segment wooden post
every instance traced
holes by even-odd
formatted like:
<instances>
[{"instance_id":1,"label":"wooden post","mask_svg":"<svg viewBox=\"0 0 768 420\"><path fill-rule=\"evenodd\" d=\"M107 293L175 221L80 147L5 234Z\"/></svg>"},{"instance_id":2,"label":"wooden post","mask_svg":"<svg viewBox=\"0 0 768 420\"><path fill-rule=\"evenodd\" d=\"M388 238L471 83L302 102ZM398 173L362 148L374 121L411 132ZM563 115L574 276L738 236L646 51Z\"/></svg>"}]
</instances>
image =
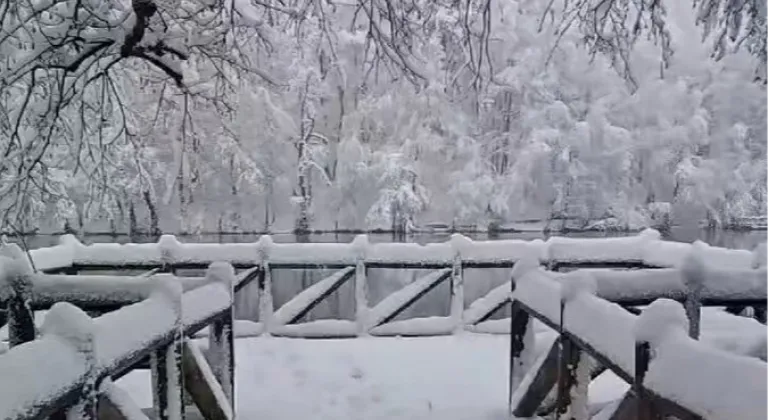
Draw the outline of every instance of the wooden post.
<instances>
[{"instance_id":1,"label":"wooden post","mask_svg":"<svg viewBox=\"0 0 768 420\"><path fill-rule=\"evenodd\" d=\"M454 257L451 276L451 292L450 315L454 324L454 332L462 331L464 327L464 321L463 317L464 311L464 292L463 269L463 265L460 252L457 251Z\"/></svg>"},{"instance_id":2,"label":"wooden post","mask_svg":"<svg viewBox=\"0 0 768 420\"><path fill-rule=\"evenodd\" d=\"M235 401L234 364L234 291L235 275L234 269L229 263L212 263L206 276L211 281L218 281L224 284L229 290L231 299L229 309L225 315L213 322L210 328L209 343L209 358L214 376L221 385L223 391L233 409Z\"/></svg>"},{"instance_id":3,"label":"wooden post","mask_svg":"<svg viewBox=\"0 0 768 420\"><path fill-rule=\"evenodd\" d=\"M369 313L368 300L367 269L365 261L367 250L369 243L367 235L357 235L351 243L356 258L354 286L355 290L354 300L355 304L355 318L357 333L358 336L368 336L369 322L368 317Z\"/></svg>"},{"instance_id":4,"label":"wooden post","mask_svg":"<svg viewBox=\"0 0 768 420\"><path fill-rule=\"evenodd\" d=\"M766 305L756 305L753 307L754 311L754 318L759 322L765 325L766 323Z\"/></svg>"},{"instance_id":5,"label":"wooden post","mask_svg":"<svg viewBox=\"0 0 768 420\"><path fill-rule=\"evenodd\" d=\"M525 375L525 361L523 357L525 349L525 336L532 324L530 316L516 300L513 300L511 310L510 352L509 379L508 407L511 412L512 408L512 397L522 381ZM514 281L511 286L514 288Z\"/></svg>"},{"instance_id":6,"label":"wooden post","mask_svg":"<svg viewBox=\"0 0 768 420\"><path fill-rule=\"evenodd\" d=\"M636 416L636 420L654 420L659 418L653 399L646 390L643 384L646 373L647 373L650 361L650 345L646 342L637 342L635 348L635 379L632 385L632 390L635 396L636 406L637 411Z\"/></svg>"},{"instance_id":7,"label":"wooden post","mask_svg":"<svg viewBox=\"0 0 768 420\"><path fill-rule=\"evenodd\" d=\"M687 283L688 288L684 302L684 306L687 317L689 321L689 336L694 339L698 339L700 335L701 303L701 292L702 288L700 283L694 283Z\"/></svg>"},{"instance_id":8,"label":"wooden post","mask_svg":"<svg viewBox=\"0 0 768 420\"><path fill-rule=\"evenodd\" d=\"M569 408L572 404L571 393L572 388L580 386L577 375L577 368L580 363L583 356L581 351L573 341L564 334L565 301L561 301L560 308L559 333L560 335L560 349L558 369L557 396L555 410L557 419L569 412Z\"/></svg>"},{"instance_id":9,"label":"wooden post","mask_svg":"<svg viewBox=\"0 0 768 420\"><path fill-rule=\"evenodd\" d=\"M274 310L272 291L272 285L271 270L268 262L265 258L262 262L261 267L261 271L259 275L258 289L259 293L259 321L262 325L265 334L269 334L271 331L271 327Z\"/></svg>"},{"instance_id":10,"label":"wooden post","mask_svg":"<svg viewBox=\"0 0 768 420\"><path fill-rule=\"evenodd\" d=\"M36 329L34 319L34 314L29 305L29 300L31 297L31 280L30 273L23 271L19 262L14 262L14 269L12 269L8 279L11 287L11 295L8 300L7 307L7 318L8 326L9 346L13 347L36 339Z\"/></svg>"},{"instance_id":11,"label":"wooden post","mask_svg":"<svg viewBox=\"0 0 768 420\"><path fill-rule=\"evenodd\" d=\"M156 420L179 420L184 418L184 394L182 364L183 334L183 327L181 313L181 299L182 291L180 283L175 283L171 289L170 284L159 284L158 288L165 288L162 292L166 294L169 305L173 305L176 316L175 327L172 333L171 342L166 346L152 351L150 355L150 366L152 375L153 407Z\"/></svg>"}]
</instances>

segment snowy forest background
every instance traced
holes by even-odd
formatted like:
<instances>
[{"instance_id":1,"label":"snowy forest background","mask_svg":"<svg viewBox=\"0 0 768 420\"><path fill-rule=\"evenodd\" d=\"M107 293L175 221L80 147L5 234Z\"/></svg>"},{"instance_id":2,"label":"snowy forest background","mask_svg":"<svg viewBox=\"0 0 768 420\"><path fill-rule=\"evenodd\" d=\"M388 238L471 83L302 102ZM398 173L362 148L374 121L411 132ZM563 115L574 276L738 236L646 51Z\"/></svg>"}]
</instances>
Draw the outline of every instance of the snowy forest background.
<instances>
[{"instance_id":1,"label":"snowy forest background","mask_svg":"<svg viewBox=\"0 0 768 420\"><path fill-rule=\"evenodd\" d=\"M10 232L54 231L148 233L248 232L323 229L402 229L431 223L482 228L522 220L574 219L577 226L623 229L699 223L728 228L746 217L766 215L765 1L759 0L651 1L643 0L466 0L353 1L315 0L155 1L158 12L144 21L138 7L151 1L47 0L5 1L0 1L0 200L3 229ZM131 38L142 25L143 37Z\"/></svg>"}]
</instances>

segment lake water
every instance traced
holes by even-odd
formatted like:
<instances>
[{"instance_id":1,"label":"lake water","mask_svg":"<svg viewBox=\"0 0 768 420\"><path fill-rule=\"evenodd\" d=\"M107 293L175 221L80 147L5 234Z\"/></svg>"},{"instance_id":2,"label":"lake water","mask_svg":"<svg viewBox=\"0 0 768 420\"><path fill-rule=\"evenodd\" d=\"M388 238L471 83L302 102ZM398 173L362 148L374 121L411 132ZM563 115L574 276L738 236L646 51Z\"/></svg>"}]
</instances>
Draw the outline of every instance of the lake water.
<instances>
[{"instance_id":1,"label":"lake water","mask_svg":"<svg viewBox=\"0 0 768 420\"><path fill-rule=\"evenodd\" d=\"M766 242L766 231L717 231L697 229L673 229L664 239L689 243L699 239L714 246L752 250L758 243ZM278 307L309 286L332 273L332 270L314 269L310 270L276 270L273 274L273 292L275 307ZM424 270L370 269L368 273L368 296L369 306L373 306L389 294L396 291L429 271ZM353 282L349 281L340 287L337 291L311 311L306 320L336 318L353 319L355 308ZM467 269L465 273L465 306L483 296L489 291L509 280L510 269ZM401 314L397 319L427 316L447 316L450 308L450 297L449 282L445 282L434 289ZM258 321L258 297L254 283L239 291L237 298L237 318ZM259 235L196 235L177 237L182 242L252 242L258 240ZM472 240L510 239L545 239L549 236L540 232L504 233L489 239L488 234L467 234ZM105 236L84 237L83 243L125 242L155 242L156 238L147 237L131 238L127 236ZM351 242L355 234L331 234L313 234L302 240L312 242ZM23 242L31 249L57 244L58 236L41 236L27 237ZM451 235L420 234L407 238L409 242L424 243L448 241ZM563 235L573 237L587 237L628 236L624 233L607 233L591 232ZM273 234L274 242L290 243L298 241L294 234ZM388 234L368 234L370 242L390 242L394 239ZM508 316L506 312L502 311L493 318Z\"/></svg>"}]
</instances>

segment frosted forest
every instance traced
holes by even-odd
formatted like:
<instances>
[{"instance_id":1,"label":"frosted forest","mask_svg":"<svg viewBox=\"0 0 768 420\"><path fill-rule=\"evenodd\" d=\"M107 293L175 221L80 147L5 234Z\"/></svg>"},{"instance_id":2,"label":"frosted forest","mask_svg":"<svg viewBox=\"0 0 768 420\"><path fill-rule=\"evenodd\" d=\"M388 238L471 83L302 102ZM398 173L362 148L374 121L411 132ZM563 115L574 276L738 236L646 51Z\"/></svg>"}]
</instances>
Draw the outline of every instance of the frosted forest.
<instances>
[{"instance_id":1,"label":"frosted forest","mask_svg":"<svg viewBox=\"0 0 768 420\"><path fill-rule=\"evenodd\" d=\"M0 1L0 218L5 233L54 232L176 233L305 231L322 229L405 230L434 223L461 228L484 229L523 220L568 220L572 228L629 230L687 224L729 228L766 213L766 4L760 0L653 1L649 0L406 0L121 0Z\"/></svg>"}]
</instances>

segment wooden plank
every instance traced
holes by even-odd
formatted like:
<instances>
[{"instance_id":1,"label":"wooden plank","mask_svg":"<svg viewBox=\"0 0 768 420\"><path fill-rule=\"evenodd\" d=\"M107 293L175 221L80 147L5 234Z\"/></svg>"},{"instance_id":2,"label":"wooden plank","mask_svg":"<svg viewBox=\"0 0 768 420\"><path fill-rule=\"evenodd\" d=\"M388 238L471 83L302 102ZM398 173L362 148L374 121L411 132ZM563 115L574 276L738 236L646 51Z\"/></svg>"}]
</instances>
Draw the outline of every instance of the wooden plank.
<instances>
[{"instance_id":1,"label":"wooden plank","mask_svg":"<svg viewBox=\"0 0 768 420\"><path fill-rule=\"evenodd\" d=\"M513 398L517 403L512 408L512 412L515 417L526 418L532 417L536 415L539 408L557 381L558 373L558 365L560 338L554 340L544 355L540 356L544 358L535 373L530 373L535 375L529 385L524 389L519 389L515 391L524 393L519 398Z\"/></svg>"},{"instance_id":2,"label":"wooden plank","mask_svg":"<svg viewBox=\"0 0 768 420\"><path fill-rule=\"evenodd\" d=\"M212 368L213 375L219 381L225 396L229 399L230 407L234 410L235 381L234 380L235 371L234 348L234 314L232 309L228 314L215 322L210 326L209 345L209 349L208 353Z\"/></svg>"},{"instance_id":3,"label":"wooden plank","mask_svg":"<svg viewBox=\"0 0 768 420\"><path fill-rule=\"evenodd\" d=\"M571 390L578 385L577 382L576 370L582 356L582 352L574 341L566 337L561 337L560 344L560 356L558 362L557 398L555 411L557 418L561 418L568 410L572 402L571 397Z\"/></svg>"},{"instance_id":4,"label":"wooden plank","mask_svg":"<svg viewBox=\"0 0 768 420\"><path fill-rule=\"evenodd\" d=\"M509 382L508 399L508 405L511 412L512 408L512 397L522 381L525 374L522 355L525 349L525 335L532 326L531 318L528 312L524 310L520 302L516 300L513 302L511 311L510 348Z\"/></svg>"},{"instance_id":5,"label":"wooden plank","mask_svg":"<svg viewBox=\"0 0 768 420\"><path fill-rule=\"evenodd\" d=\"M17 275L9 280L12 292L10 297L7 302L7 310L8 334L9 346L13 347L36 339L36 329L34 321L34 314L29 305L29 300L31 296L31 283L28 276Z\"/></svg>"},{"instance_id":6,"label":"wooden plank","mask_svg":"<svg viewBox=\"0 0 768 420\"><path fill-rule=\"evenodd\" d=\"M280 326L288 324L294 324L303 318L315 307L335 291L355 273L355 267L345 267L345 268L321 280L310 287L302 291L275 311L272 318L273 322L272 326Z\"/></svg>"},{"instance_id":7,"label":"wooden plank","mask_svg":"<svg viewBox=\"0 0 768 420\"><path fill-rule=\"evenodd\" d=\"M189 340L185 340L182 361L183 368L184 386L205 420L233 420L231 404L220 385L217 381L211 368L197 345Z\"/></svg>"},{"instance_id":8,"label":"wooden plank","mask_svg":"<svg viewBox=\"0 0 768 420\"><path fill-rule=\"evenodd\" d=\"M261 269L260 265L249 269L237 275L237 280L234 286L234 291L237 292L241 289L249 284L255 280L259 278Z\"/></svg>"},{"instance_id":9,"label":"wooden plank","mask_svg":"<svg viewBox=\"0 0 768 420\"><path fill-rule=\"evenodd\" d=\"M369 323L370 327L375 327L391 321L415 302L446 279L452 275L452 268L445 268L431 273L418 279L412 283L389 295L373 308L369 311Z\"/></svg>"},{"instance_id":10,"label":"wooden plank","mask_svg":"<svg viewBox=\"0 0 768 420\"><path fill-rule=\"evenodd\" d=\"M156 420L172 420L184 418L182 366L182 343L180 334L175 334L171 343L151 352L152 387L153 391L153 407Z\"/></svg>"}]
</instances>

